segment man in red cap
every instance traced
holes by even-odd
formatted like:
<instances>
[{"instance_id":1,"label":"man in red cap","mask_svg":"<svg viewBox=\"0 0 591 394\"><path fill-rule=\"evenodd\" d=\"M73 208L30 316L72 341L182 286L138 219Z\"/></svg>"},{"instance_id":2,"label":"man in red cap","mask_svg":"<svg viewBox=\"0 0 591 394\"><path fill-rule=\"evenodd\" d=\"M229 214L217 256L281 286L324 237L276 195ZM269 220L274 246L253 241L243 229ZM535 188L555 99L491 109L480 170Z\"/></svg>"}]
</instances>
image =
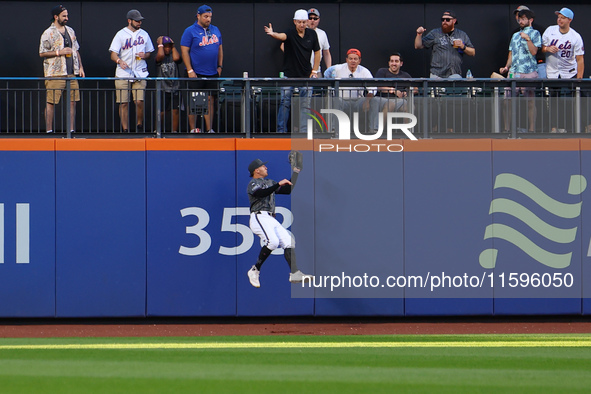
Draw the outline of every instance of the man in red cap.
<instances>
[{"instance_id":1,"label":"man in red cap","mask_svg":"<svg viewBox=\"0 0 591 394\"><path fill-rule=\"evenodd\" d=\"M368 132L375 132L378 128L378 120L379 104L376 100L372 100L375 95L377 88L364 86L362 87L343 87L339 88L339 109L346 112L357 111L370 112L366 120L367 126L363 131ZM326 78L346 79L350 78L359 79L373 79L372 73L365 67L361 65L361 51L355 48L350 48L347 52L346 63L338 64L331 67L325 71ZM354 119L351 115L349 119Z\"/></svg>"}]
</instances>

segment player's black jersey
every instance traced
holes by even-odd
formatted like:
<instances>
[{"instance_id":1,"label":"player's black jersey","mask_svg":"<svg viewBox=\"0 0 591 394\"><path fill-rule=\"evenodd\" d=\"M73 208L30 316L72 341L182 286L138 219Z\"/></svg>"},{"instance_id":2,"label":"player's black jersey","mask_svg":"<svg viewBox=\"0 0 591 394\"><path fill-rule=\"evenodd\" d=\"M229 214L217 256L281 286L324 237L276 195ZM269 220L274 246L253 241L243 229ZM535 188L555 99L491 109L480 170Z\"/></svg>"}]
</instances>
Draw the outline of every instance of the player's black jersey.
<instances>
[{"instance_id":1,"label":"player's black jersey","mask_svg":"<svg viewBox=\"0 0 591 394\"><path fill-rule=\"evenodd\" d=\"M275 197L274 192L279 187L278 183L270 179L260 178L250 180L247 189L250 205L250 212L264 211L275 212Z\"/></svg>"},{"instance_id":2,"label":"player's black jersey","mask_svg":"<svg viewBox=\"0 0 591 394\"><path fill-rule=\"evenodd\" d=\"M267 211L275 214L275 193L282 194L290 194L292 189L292 185L287 185L281 186L276 182L270 179L262 178L253 178L249 183L247 187L247 192L250 204L250 212Z\"/></svg>"}]
</instances>

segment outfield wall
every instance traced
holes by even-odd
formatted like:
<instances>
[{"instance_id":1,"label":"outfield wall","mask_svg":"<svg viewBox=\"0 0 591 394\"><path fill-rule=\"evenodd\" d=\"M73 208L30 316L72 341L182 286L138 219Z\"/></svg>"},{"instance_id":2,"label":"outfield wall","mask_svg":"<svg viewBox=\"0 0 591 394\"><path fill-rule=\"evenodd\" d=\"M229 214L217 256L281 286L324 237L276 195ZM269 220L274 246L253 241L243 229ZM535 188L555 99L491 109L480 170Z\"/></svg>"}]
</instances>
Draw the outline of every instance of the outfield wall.
<instances>
[{"instance_id":1,"label":"outfield wall","mask_svg":"<svg viewBox=\"0 0 591 394\"><path fill-rule=\"evenodd\" d=\"M380 146L364 141L373 151L368 152L356 141L339 141L338 153L335 140L314 141L266 139L140 140L2 140L0 149L0 317L245 316L373 316L575 314L591 314L591 225L587 180L591 179L591 141L584 139L540 140L454 140L386 141ZM260 289L251 288L245 273L257 259L261 241L248 230L247 165L256 157L268 162L270 178L277 180L291 176L286 154L293 146L305 153L305 165L292 196L277 196L278 217L296 236L299 268L320 280L306 288L288 283L288 267L282 255L272 255L262 268ZM387 152L387 144L401 144L404 152ZM335 286L337 277L343 283L350 277L351 286Z\"/></svg>"}]
</instances>

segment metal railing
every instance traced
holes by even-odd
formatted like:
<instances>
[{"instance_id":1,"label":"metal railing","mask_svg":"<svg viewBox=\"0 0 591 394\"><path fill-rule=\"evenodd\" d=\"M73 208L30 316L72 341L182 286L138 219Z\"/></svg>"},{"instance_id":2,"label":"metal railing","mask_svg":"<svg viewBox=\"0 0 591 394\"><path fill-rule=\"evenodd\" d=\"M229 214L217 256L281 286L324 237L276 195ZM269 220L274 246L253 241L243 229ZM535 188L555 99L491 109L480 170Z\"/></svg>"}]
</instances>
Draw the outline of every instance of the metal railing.
<instances>
[{"instance_id":1,"label":"metal railing","mask_svg":"<svg viewBox=\"0 0 591 394\"><path fill-rule=\"evenodd\" d=\"M75 124L70 124L70 79L66 79L66 89L59 104L55 106L53 129L59 136L71 137L70 130L74 130L74 136L106 136L187 137L193 129L188 115L197 116L197 128L206 133L203 114L208 114L208 96L214 97L212 126L216 134L210 136L243 136L248 137L275 135L282 90L291 87L293 96L289 126L292 135L305 130L299 111L310 111L309 106L319 109L327 108L340 109L350 99L346 94L359 88L373 93L382 88L392 88L396 93L384 92L378 112L380 118L391 107L381 108L385 103L394 102L402 92L403 106L396 110L414 114L418 121L412 132L421 138L478 137L506 138L556 136L581 136L591 132L591 80L487 79L437 80L429 79L287 79L273 78L217 79L218 89L196 92L187 86L188 79L180 79L177 131L172 109L177 105L172 96L164 94L162 78L147 78L143 113L138 120L134 103L129 103L129 134L125 133L126 128L121 125L113 78L79 78L80 101L76 106ZM45 113L46 101L45 78L0 78L0 136L25 136L46 135ZM373 133L371 115L360 107L348 105L352 112L358 112L359 131L369 134ZM327 127L314 123L314 135L319 138L331 138L335 132L333 116L326 115ZM310 99L300 97L300 92L313 91ZM136 133L135 121L144 127Z\"/></svg>"}]
</instances>

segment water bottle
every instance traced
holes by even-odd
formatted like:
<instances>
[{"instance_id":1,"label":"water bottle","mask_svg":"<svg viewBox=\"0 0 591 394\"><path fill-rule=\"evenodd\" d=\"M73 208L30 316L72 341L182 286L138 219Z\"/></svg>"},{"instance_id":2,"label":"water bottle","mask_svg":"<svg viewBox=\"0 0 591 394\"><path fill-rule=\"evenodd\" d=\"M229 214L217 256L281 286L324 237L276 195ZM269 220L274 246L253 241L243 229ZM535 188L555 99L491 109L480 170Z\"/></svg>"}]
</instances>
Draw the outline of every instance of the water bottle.
<instances>
[{"instance_id":1,"label":"water bottle","mask_svg":"<svg viewBox=\"0 0 591 394\"><path fill-rule=\"evenodd\" d=\"M468 79L472 79L473 77L473 76L470 69L469 68L466 74L466 78Z\"/></svg>"}]
</instances>

